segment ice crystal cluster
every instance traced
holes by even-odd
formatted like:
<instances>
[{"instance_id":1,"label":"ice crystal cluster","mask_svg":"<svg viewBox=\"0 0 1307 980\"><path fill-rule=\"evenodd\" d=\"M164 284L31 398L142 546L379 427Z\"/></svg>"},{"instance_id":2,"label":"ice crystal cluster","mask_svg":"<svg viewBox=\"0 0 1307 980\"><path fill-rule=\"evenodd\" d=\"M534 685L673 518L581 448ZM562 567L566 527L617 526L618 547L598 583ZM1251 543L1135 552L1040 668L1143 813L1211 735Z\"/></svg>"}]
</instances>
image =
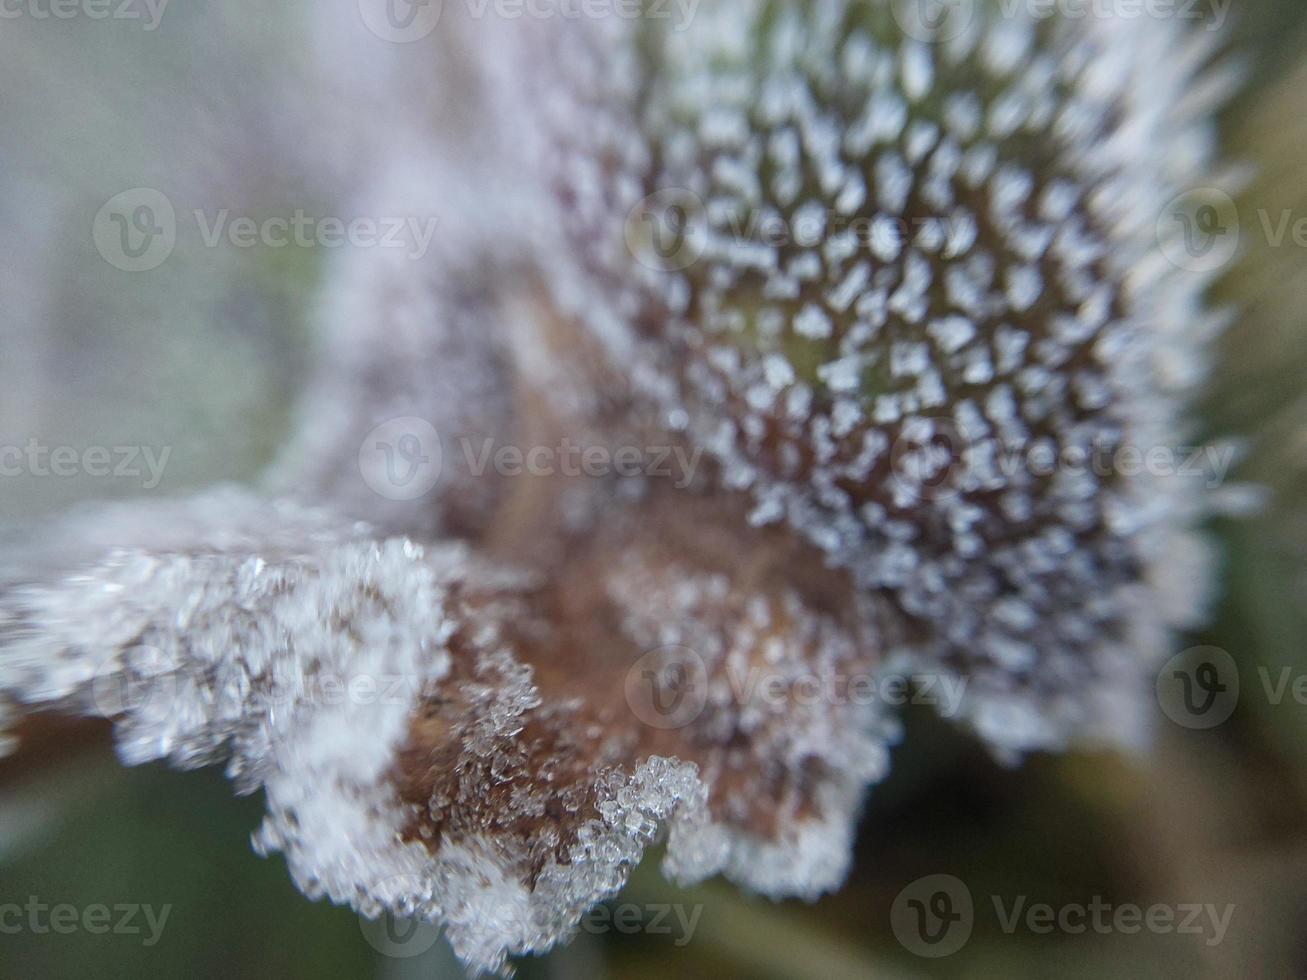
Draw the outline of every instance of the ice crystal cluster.
<instances>
[{"instance_id":1,"label":"ice crystal cluster","mask_svg":"<svg viewBox=\"0 0 1307 980\"><path fill-rule=\"evenodd\" d=\"M489 972L568 938L587 907L615 893L648 844L665 842L664 872L685 883L720 873L764 895L814 897L842 881L862 795L887 769L896 708L837 685L902 675L958 683L957 716L1005 758L1085 740L1138 743L1148 676L1178 628L1200 614L1207 573L1195 525L1206 509L1201 482L1153 474L1031 467L1032 455L1178 445L1218 318L1202 304L1205 277L1162 260L1153 229L1165 203L1207 177L1213 162L1211 47L1171 21L1035 18L982 3L935 37L874 0L705 0L693 19L471 19L449 8L418 62L380 64L358 21L322 23L323 59L344 66L328 87L340 166L360 212L437 214L437 248L421 264L373 249L343 255L324 289L329 345L266 494L224 487L191 500L87 510L6 548L0 561L0 697L13 710L61 709L113 717L124 762L225 763L240 791L265 790L269 812L255 847L283 852L301 889L374 915L390 910L440 922L468 966ZM661 447L690 466L678 478L478 472L455 447L487 441L550 447L567 438L581 445ZM375 492L358 454L375 427L406 416L431 423L446 443L439 485L413 500ZM640 707L647 679L693 708L669 722ZM817 699L794 696L810 677L844 679ZM368 84L341 84L366 60Z\"/></svg>"}]
</instances>

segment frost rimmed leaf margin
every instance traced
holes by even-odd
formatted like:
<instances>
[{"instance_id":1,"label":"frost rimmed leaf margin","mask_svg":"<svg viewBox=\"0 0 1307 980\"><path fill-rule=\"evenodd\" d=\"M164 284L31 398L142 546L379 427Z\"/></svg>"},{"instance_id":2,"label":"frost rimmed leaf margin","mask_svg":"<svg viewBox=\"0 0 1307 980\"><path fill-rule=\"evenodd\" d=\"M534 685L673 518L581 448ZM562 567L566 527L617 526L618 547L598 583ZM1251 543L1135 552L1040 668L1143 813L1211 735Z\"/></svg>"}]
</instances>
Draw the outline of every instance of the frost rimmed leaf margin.
<instances>
[{"instance_id":1,"label":"frost rimmed leaf margin","mask_svg":"<svg viewBox=\"0 0 1307 980\"><path fill-rule=\"evenodd\" d=\"M259 853L284 852L295 883L308 895L350 905L368 917L394 911L443 925L458 955L475 971L501 972L509 955L541 951L573 935L584 911L620 890L649 843L665 841L664 871L677 882L693 883L720 872L772 894L817 894L838 884L846 871L856 809L865 785L885 771L881 736L853 728L828 761L848 767L821 787L816 811L767 839L713 815L708 805L711 786L696 764L643 750L620 728L594 741L595 714L573 703L544 704L531 667L518 660L508 625L520 623L532 577L477 562L462 545L423 547L405 539L371 540L367 529L288 502L269 502L235 489L220 489L183 503L89 510L44 530L39 550L11 549L0 588L0 696L21 711L41 709L112 718L121 758L129 765L164 759L183 769L222 762L241 793L264 789L269 813L253 840ZM472 775L455 803L465 828L433 842L412 829L429 805L403 798L398 761L414 738L415 720L440 714L440 737L420 743L420 754L451 752ZM514 781L522 819L537 820L561 787L520 767L540 731L591 752L575 777L577 805L543 860L537 852L538 828L522 834L488 794L497 788L476 766ZM811 749L777 740L779 756L810 765ZM626 708L600 704L601 718L634 724ZM95 538L116 529L120 546L104 553Z\"/></svg>"},{"instance_id":2,"label":"frost rimmed leaf margin","mask_svg":"<svg viewBox=\"0 0 1307 980\"><path fill-rule=\"evenodd\" d=\"M138 525L147 540L66 572L49 569L39 582L11 565L23 581L0 589L0 692L17 705L114 716L120 756L127 765L165 759L184 769L222 761L241 791L266 790L269 814L254 840L259 852L284 851L296 882L307 895L352 904L367 916L395 910L443 923L459 955L476 970L499 971L507 953L543 949L571 930L586 909L616 891L660 823L672 821L670 863L689 863L682 842L695 815L702 820L704 790L695 767L653 757L628 777L605 773L606 797L570 855L571 868L549 867L529 889L498 840L465 840L431 853L424 845L401 840L406 815L395 795L391 769L422 698L438 697L450 666L449 641L459 630L476 630L493 645L494 621L480 622L457 594L469 587L499 592L516 579L478 568L458 546L428 550L404 540L373 542L294 504L267 504L236 491L221 491L180 506L88 513L49 533L47 540L74 543L89 529ZM344 690L363 677L376 685L369 697L327 697L322 682L330 677ZM507 724L540 701L528 679L501 722Z\"/></svg>"}]
</instances>

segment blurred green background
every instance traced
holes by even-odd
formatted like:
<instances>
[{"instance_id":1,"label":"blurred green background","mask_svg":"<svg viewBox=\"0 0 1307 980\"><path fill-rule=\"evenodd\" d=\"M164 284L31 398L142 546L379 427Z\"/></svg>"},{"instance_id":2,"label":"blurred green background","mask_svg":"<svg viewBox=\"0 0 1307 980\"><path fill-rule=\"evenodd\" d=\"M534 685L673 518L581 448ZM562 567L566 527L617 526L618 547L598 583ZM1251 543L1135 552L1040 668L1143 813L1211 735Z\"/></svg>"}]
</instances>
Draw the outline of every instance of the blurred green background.
<instances>
[{"instance_id":1,"label":"blurred green background","mask_svg":"<svg viewBox=\"0 0 1307 980\"><path fill-rule=\"evenodd\" d=\"M890 778L871 793L848 886L815 904L761 902L718 883L684 893L662 883L653 854L617 903L651 909L673 903L698 916L691 939L591 925L570 947L518 966L521 977L972 977L1307 977L1307 706L1266 697L1263 678L1307 675L1307 248L1259 234L1261 212L1307 219L1307 12L1300 0L1236 0L1230 19L1231 47L1243 59L1249 82L1221 118L1226 155L1257 168L1239 203L1245 251L1216 293L1240 311L1223 343L1202 415L1209 434L1244 437L1249 451L1236 476L1271 488L1270 504L1255 518L1219 522L1224 591L1213 626L1190 642L1227 649L1238 663L1243 694L1231 720L1210 731L1188 730L1159 717L1156 754L1145 760L1086 753L1032 759L1016 770L999 767L976 744L930 716L912 714ZM38 418L47 443L174 446L161 493L179 493L218 479L253 478L281 441L305 362L322 259L311 250L202 249L183 243L163 274L124 280L96 257L86 229L103 201L128 186L157 186L185 205L252 214L298 205L310 210L321 191L278 113L295 111L285 92L304 64L307 3L175 3L155 32L117 22L0 20L0 279L4 336L0 352L0 438L30 431ZM143 935L0 935L0 977L440 978L463 975L442 942L419 934L396 955L350 912L305 900L290 883L282 858L257 859L247 842L263 811L260 798L235 799L220 770L178 775L161 766L118 768L104 726L86 724L52 731L33 752L0 763L0 902L171 906L160 942L146 948ZM1219 945L1191 935L1004 932L990 896L1035 903L1234 904L1233 920ZM948 958L921 959L897 941L890 919L895 897L915 879L943 872L965 881L977 905L972 939ZM6 480L0 487L0 521L22 521L86 498L140 493L130 482ZM235 79L267 96L258 113L223 91Z\"/></svg>"}]
</instances>

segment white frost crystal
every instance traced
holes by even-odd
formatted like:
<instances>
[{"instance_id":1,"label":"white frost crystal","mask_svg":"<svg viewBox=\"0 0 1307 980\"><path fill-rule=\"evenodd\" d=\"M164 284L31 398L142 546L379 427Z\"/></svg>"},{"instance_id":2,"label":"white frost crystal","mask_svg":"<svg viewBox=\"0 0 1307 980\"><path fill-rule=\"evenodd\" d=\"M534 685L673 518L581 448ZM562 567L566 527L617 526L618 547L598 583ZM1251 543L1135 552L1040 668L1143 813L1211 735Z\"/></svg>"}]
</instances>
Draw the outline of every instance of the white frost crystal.
<instances>
[{"instance_id":1,"label":"white frost crystal","mask_svg":"<svg viewBox=\"0 0 1307 980\"><path fill-rule=\"evenodd\" d=\"M649 843L666 841L665 873L686 883L719 873L765 895L813 897L840 884L864 791L886 772L897 720L884 699L857 699L839 685L801 699L809 679L928 677L962 693L948 708L1006 757L1080 740L1139 741L1147 673L1200 608L1207 577L1194 525L1205 511L1204 483L1154 472L1035 467L1043 457L1184 444L1184 414L1218 321L1201 303L1205 277L1158 262L1153 224L1166 201L1208 177L1214 88L1195 83L1211 53L1173 21L1032 19L982 3L956 38L907 38L888 4L868 0L706 0L684 31L658 19L479 21L450 8L431 44L430 84L462 85L476 112L434 114L398 63L370 75L381 86L330 106L366 186L350 190L359 210L430 215L442 230L424 264L360 249L343 255L326 292L327 354L271 482L284 500L223 488L184 502L88 510L0 550L0 713L55 709L112 717L124 762L225 763L240 791L266 790L269 812L255 846L283 852L300 889L375 915L387 910L440 922L468 966L488 972L570 937L587 907L617 892ZM561 436L583 445L656 445L704 456L685 479L477 475L456 440L556 446ZM357 454L367 432L404 415L421 418L455 440L437 489L418 500L386 498L361 478ZM661 725L630 692L647 678L673 679L686 717ZM354 58L344 22L323 32L334 58Z\"/></svg>"}]
</instances>

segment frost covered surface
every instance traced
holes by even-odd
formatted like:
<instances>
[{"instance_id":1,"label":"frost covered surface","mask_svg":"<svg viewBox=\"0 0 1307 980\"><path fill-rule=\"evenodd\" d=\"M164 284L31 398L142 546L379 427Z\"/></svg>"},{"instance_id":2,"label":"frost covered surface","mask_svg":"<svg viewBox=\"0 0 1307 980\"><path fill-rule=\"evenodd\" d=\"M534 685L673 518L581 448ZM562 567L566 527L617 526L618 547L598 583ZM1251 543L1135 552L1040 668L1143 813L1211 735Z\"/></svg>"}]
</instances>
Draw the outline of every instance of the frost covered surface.
<instances>
[{"instance_id":1,"label":"frost covered surface","mask_svg":"<svg viewBox=\"0 0 1307 980\"><path fill-rule=\"evenodd\" d=\"M996 5L978 5L966 31L933 44L904 37L887 4L856 2L706 4L692 31L642 36L643 71L610 55L577 75L575 117L599 115L601 125L559 126L557 184L585 267L561 278L557 294L625 362L648 397L720 460L720 486L752 496L754 524L783 524L801 533L864 587L892 600L883 632L915 635L887 653L969 677L971 721L1000 750L1025 751L1088 736L1128 742L1141 737L1143 677L1178 627L1200 616L1208 580L1203 544L1189 530L1205 509L1203 479L1066 468L1042 475L1026 461L1070 453L1110 460L1124 447L1173 449L1186 441L1185 404L1206 373L1206 345L1223 322L1200 302L1205 276L1170 266L1157 251L1155 222L1169 200L1212 179L1210 114L1229 80L1197 74L1211 55L1211 34L1191 39L1174 20L1139 26L1099 16L1074 22L1000 15ZM605 99L596 77L631 77L629 90ZM651 209L643 229L619 218Z\"/></svg>"},{"instance_id":2,"label":"frost covered surface","mask_svg":"<svg viewBox=\"0 0 1307 980\"><path fill-rule=\"evenodd\" d=\"M282 851L304 893L352 904L367 915L391 909L440 921L464 961L480 970L500 970L508 953L538 951L569 935L587 908L618 890L648 843L665 836L667 874L688 883L722 871L764 893L818 895L844 877L858 801L866 784L884 774L893 726L874 705L840 709L737 696L735 687L751 667L798 675L822 667L847 672L859 666L858 648L836 620L812 612L774 574L747 593L733 586L721 555L700 567L691 542L671 540L650 513L615 523L553 583L476 561L462 545L426 548L400 538L380 543L322 513L224 490L178 505L87 513L46 531L46 541L76 541L88 526L136 532L98 559L69 558L0 587L0 692L16 703L114 718L121 758L131 765L164 758L185 769L223 760L240 791L266 790L269 814L254 840L260 852ZM642 724L622 690L640 653L669 646L701 654L703 704L675 728ZM597 567L619 553L627 560L604 580Z\"/></svg>"},{"instance_id":3,"label":"frost covered surface","mask_svg":"<svg viewBox=\"0 0 1307 980\"><path fill-rule=\"evenodd\" d=\"M1210 54L1171 22L1023 21L982 5L963 34L934 44L905 37L885 4L855 1L704 3L685 32L654 20L473 22L451 8L431 44L430 84L458 84L479 112L432 112L403 69L329 108L347 139L331 150L359 211L433 216L442 229L423 263L367 249L342 254L325 291L327 348L291 441L269 477L278 499L223 488L185 502L92 509L0 550L0 709L58 708L114 718L124 761L167 759L184 768L222 760L241 791L266 790L269 813L255 846L284 853L300 889L374 915L388 909L441 922L469 967L490 971L568 938L587 907L617 891L648 843L666 841L665 873L683 883L720 873L764 895L815 897L841 882L863 793L886 772L897 721L886 704L768 697L748 679L830 677L943 676L962 685L961 715L1004 756L1080 740L1139 741L1146 676L1177 628L1201 613L1205 550L1191 528L1206 510L1201 481L1002 466L1004 452L1182 445L1186 399L1204 377L1206 341L1220 323L1200 302L1204 277L1168 267L1156 250L1154 222L1166 201L1208 176L1212 138L1206 116L1223 86L1200 83ZM695 480L507 478L468 469L459 438L554 446L561 435L585 444L704 447ZM358 446L375 426L404 415L426 419L449 439L440 485L419 500L387 500L361 478ZM629 685L649 675L677 685L693 709L673 725L642 713ZM659 192L681 208L688 234L672 253L633 214ZM326 16L325 49L349 64L349 29Z\"/></svg>"}]
</instances>

